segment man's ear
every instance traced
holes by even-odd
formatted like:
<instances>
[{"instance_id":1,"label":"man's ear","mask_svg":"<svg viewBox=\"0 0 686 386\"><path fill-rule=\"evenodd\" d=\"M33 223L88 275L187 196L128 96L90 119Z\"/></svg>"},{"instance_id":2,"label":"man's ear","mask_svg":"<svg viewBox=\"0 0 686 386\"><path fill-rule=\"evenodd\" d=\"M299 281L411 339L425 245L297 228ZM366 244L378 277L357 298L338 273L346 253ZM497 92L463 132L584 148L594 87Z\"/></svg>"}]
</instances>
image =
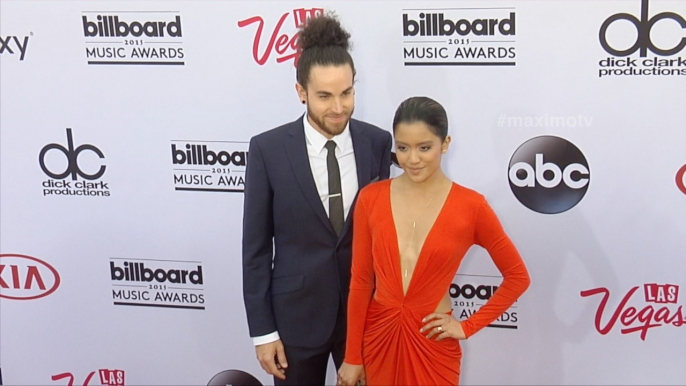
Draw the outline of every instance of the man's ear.
<instances>
[{"instance_id":1,"label":"man's ear","mask_svg":"<svg viewBox=\"0 0 686 386\"><path fill-rule=\"evenodd\" d=\"M295 86L299 99L302 104L305 104L307 99L307 93L305 89L300 83L296 82Z\"/></svg>"}]
</instances>

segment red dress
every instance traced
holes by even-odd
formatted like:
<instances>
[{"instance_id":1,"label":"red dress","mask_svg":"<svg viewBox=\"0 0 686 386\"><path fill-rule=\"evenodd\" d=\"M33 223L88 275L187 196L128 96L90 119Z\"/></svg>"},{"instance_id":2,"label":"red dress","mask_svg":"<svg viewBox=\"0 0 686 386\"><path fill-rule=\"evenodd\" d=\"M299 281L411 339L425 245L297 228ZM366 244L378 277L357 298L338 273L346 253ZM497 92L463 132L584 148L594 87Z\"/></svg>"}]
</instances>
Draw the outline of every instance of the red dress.
<instances>
[{"instance_id":1,"label":"red dress","mask_svg":"<svg viewBox=\"0 0 686 386\"><path fill-rule=\"evenodd\" d=\"M390 180L368 185L360 193L354 210L352 274L348 307L348 330L345 361L350 364L364 365L368 385L457 385L459 381L461 352L458 340L448 338L438 342L427 339L419 331L423 325L422 318L434 312L446 293L465 254L472 245L476 244L485 248L504 277L503 282L487 303L461 324L468 338L496 319L516 301L529 285L529 276L520 255L503 230L496 216L481 194L453 183L445 202L421 249L406 295L403 291L397 236L391 209Z\"/></svg>"}]
</instances>

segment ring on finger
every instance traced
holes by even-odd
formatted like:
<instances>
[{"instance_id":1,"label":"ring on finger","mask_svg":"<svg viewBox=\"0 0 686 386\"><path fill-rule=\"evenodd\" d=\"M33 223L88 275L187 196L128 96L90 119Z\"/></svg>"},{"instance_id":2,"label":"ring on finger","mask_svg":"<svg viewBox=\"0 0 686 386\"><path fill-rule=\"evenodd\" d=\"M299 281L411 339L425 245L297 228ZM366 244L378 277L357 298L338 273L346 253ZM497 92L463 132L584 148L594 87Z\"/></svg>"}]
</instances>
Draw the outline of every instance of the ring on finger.
<instances>
[{"instance_id":1,"label":"ring on finger","mask_svg":"<svg viewBox=\"0 0 686 386\"><path fill-rule=\"evenodd\" d=\"M443 330L442 326L438 326L437 329L438 330L436 331L443 332Z\"/></svg>"}]
</instances>

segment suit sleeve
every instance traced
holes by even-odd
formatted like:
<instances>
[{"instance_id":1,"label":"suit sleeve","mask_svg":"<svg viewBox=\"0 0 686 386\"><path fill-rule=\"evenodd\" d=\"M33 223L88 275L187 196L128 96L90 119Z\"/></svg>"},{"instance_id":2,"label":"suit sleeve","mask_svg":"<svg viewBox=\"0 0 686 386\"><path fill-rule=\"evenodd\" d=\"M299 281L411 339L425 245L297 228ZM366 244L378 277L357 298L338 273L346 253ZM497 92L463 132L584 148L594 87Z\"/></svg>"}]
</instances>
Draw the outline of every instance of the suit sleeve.
<instances>
[{"instance_id":1,"label":"suit sleeve","mask_svg":"<svg viewBox=\"0 0 686 386\"><path fill-rule=\"evenodd\" d=\"M495 213L484 199L478 212L475 229L475 242L487 250L496 266L503 276L503 280L501 284L489 300L476 312L466 320L462 324L465 333L468 338L498 318L523 294L530 284L530 277L522 259L514 245L504 231Z\"/></svg>"},{"instance_id":2,"label":"suit sleeve","mask_svg":"<svg viewBox=\"0 0 686 386\"><path fill-rule=\"evenodd\" d=\"M355 365L363 365L362 352L364 329L367 312L375 287L375 276L373 267L371 235L368 212L366 206L367 202L362 195L354 208L353 229L353 252L350 289L348 301L347 328L347 336L345 362Z\"/></svg>"},{"instance_id":3,"label":"suit sleeve","mask_svg":"<svg viewBox=\"0 0 686 386\"><path fill-rule=\"evenodd\" d=\"M273 192L268 177L263 157L257 140L253 138L250 143L246 171L244 198L242 253L243 285L243 293L248 321L250 336L255 337L270 334L277 330L273 314L270 289L272 272L274 227L273 220Z\"/></svg>"},{"instance_id":4,"label":"suit sleeve","mask_svg":"<svg viewBox=\"0 0 686 386\"><path fill-rule=\"evenodd\" d=\"M380 172L379 179L381 180L388 179L390 176L391 154L392 146L392 138L391 133L385 132L386 139L386 143L380 167Z\"/></svg>"}]
</instances>

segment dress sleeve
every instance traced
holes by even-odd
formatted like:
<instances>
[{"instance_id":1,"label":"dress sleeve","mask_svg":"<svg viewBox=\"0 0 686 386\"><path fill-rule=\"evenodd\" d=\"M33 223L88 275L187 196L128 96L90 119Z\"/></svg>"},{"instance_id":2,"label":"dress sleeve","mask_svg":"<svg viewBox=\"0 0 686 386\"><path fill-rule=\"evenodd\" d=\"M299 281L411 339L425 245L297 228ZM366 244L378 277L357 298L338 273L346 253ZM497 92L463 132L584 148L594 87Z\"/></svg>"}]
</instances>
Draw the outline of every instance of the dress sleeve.
<instances>
[{"instance_id":1,"label":"dress sleeve","mask_svg":"<svg viewBox=\"0 0 686 386\"><path fill-rule=\"evenodd\" d=\"M367 312L375 286L375 278L373 266L371 229L369 225L368 203L362 193L354 209L353 226L353 238L352 265L350 289L348 301L347 326L347 336L345 362L355 365L363 365L362 350L364 329Z\"/></svg>"},{"instance_id":2,"label":"dress sleeve","mask_svg":"<svg viewBox=\"0 0 686 386\"><path fill-rule=\"evenodd\" d=\"M478 212L475 229L475 242L487 250L496 266L504 278L501 284L489 300L481 308L461 324L468 338L498 318L523 294L530 284L530 277L522 259L514 245L504 231L495 213L484 199Z\"/></svg>"}]
</instances>

